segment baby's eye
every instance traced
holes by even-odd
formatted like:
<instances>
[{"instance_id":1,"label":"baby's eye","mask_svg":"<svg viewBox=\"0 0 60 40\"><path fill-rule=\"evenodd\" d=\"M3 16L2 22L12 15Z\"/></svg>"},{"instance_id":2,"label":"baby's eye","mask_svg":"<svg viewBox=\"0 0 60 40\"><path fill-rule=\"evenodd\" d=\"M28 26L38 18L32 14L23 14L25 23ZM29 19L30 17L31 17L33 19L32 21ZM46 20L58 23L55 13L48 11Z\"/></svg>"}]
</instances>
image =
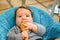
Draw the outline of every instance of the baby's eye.
<instances>
[{"instance_id":1,"label":"baby's eye","mask_svg":"<svg viewBox=\"0 0 60 40\"><path fill-rule=\"evenodd\" d=\"M29 17L29 15L26 15L26 17Z\"/></svg>"},{"instance_id":2,"label":"baby's eye","mask_svg":"<svg viewBox=\"0 0 60 40\"><path fill-rule=\"evenodd\" d=\"M23 16L19 16L17 17L21 17Z\"/></svg>"}]
</instances>

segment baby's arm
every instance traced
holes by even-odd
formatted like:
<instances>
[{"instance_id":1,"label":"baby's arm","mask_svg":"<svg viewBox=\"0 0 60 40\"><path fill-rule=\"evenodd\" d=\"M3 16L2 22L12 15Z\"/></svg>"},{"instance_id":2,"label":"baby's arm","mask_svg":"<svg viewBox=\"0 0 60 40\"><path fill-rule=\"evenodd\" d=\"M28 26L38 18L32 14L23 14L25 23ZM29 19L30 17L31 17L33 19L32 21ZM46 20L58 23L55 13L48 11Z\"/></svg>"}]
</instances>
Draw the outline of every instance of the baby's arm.
<instances>
[{"instance_id":1,"label":"baby's arm","mask_svg":"<svg viewBox=\"0 0 60 40\"><path fill-rule=\"evenodd\" d=\"M39 34L37 35L43 36L45 34L46 30L46 28L40 24L35 23L35 24L37 27L37 29L35 33Z\"/></svg>"},{"instance_id":2,"label":"baby's arm","mask_svg":"<svg viewBox=\"0 0 60 40\"><path fill-rule=\"evenodd\" d=\"M45 34L46 30L46 28L40 24L36 23L32 23L34 24L31 29L31 30L37 34L37 35L42 36Z\"/></svg>"},{"instance_id":3,"label":"baby's arm","mask_svg":"<svg viewBox=\"0 0 60 40\"><path fill-rule=\"evenodd\" d=\"M44 35L46 31L45 27L40 24L33 22L35 23L32 23L28 22L23 25L25 26L34 32L41 36L43 36L43 33Z\"/></svg>"},{"instance_id":4,"label":"baby's arm","mask_svg":"<svg viewBox=\"0 0 60 40\"><path fill-rule=\"evenodd\" d=\"M15 33L15 28L12 28L7 35L7 40L22 40L21 33L17 33L19 34Z\"/></svg>"},{"instance_id":5,"label":"baby's arm","mask_svg":"<svg viewBox=\"0 0 60 40\"><path fill-rule=\"evenodd\" d=\"M46 31L45 27L40 24L33 22L35 23L32 23L28 22L23 25L25 26L34 32L41 36L43 36L43 33L44 35Z\"/></svg>"}]
</instances>

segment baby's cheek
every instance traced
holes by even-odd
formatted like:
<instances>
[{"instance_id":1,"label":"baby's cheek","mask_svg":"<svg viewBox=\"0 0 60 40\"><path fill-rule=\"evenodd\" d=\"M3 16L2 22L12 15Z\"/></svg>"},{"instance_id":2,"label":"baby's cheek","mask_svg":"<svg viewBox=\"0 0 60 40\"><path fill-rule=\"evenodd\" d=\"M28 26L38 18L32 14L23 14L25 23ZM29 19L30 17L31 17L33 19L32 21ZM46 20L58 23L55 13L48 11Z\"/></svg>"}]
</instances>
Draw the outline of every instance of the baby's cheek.
<instances>
[{"instance_id":1,"label":"baby's cheek","mask_svg":"<svg viewBox=\"0 0 60 40\"><path fill-rule=\"evenodd\" d=\"M16 21L16 23L18 26L22 23L20 21Z\"/></svg>"},{"instance_id":2,"label":"baby's cheek","mask_svg":"<svg viewBox=\"0 0 60 40\"><path fill-rule=\"evenodd\" d=\"M29 22L33 22L32 18L31 20L30 18Z\"/></svg>"}]
</instances>

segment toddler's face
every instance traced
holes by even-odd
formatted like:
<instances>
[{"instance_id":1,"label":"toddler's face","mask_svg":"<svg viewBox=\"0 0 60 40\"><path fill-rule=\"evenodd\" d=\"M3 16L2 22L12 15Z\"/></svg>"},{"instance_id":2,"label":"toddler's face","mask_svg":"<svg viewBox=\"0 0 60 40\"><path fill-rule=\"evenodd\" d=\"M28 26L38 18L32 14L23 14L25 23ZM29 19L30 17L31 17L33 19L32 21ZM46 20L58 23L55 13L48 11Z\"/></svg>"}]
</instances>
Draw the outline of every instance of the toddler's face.
<instances>
[{"instance_id":1,"label":"toddler's face","mask_svg":"<svg viewBox=\"0 0 60 40\"><path fill-rule=\"evenodd\" d=\"M32 22L33 22L33 19L31 13L28 9L21 8L17 10L16 15L16 23L19 27L21 23Z\"/></svg>"}]
</instances>

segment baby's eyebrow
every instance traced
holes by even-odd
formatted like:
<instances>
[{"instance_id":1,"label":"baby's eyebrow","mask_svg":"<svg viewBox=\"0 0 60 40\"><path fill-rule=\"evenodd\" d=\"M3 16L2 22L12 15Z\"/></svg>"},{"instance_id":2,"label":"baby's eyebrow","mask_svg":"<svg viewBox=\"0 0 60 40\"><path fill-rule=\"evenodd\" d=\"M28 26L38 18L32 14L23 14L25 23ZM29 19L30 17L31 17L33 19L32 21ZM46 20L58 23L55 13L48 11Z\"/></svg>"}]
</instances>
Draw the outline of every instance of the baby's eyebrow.
<instances>
[{"instance_id":1,"label":"baby's eyebrow","mask_svg":"<svg viewBox=\"0 0 60 40\"><path fill-rule=\"evenodd\" d=\"M21 15L16 15L19 16L23 16Z\"/></svg>"}]
</instances>

